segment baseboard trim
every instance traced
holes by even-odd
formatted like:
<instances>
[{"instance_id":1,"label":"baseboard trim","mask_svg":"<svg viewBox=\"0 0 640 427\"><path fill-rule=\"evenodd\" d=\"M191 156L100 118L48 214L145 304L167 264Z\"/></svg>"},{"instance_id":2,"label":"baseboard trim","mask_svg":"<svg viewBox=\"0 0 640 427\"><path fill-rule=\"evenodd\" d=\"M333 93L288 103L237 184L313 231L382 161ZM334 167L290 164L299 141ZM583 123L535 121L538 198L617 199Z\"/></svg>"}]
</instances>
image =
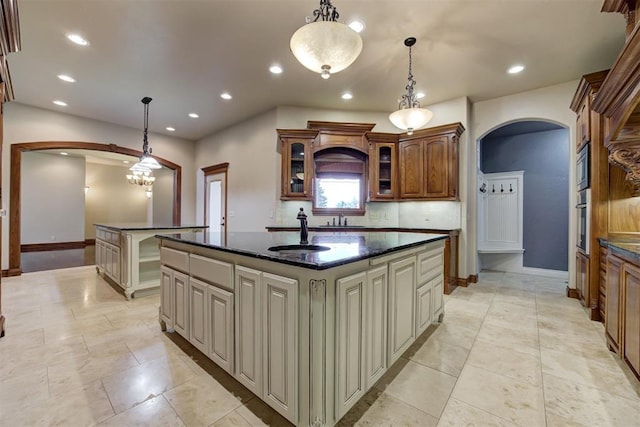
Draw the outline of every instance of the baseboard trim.
<instances>
[{"instance_id":1,"label":"baseboard trim","mask_svg":"<svg viewBox=\"0 0 640 427\"><path fill-rule=\"evenodd\" d=\"M477 283L478 277L477 275L470 275L466 278L458 277L457 280L457 285L460 286L464 287L468 287L468 284L473 283Z\"/></svg>"},{"instance_id":2,"label":"baseboard trim","mask_svg":"<svg viewBox=\"0 0 640 427\"><path fill-rule=\"evenodd\" d=\"M3 277L9 277L9 271L6 269L2 269L0 274L2 278Z\"/></svg>"},{"instance_id":3,"label":"baseboard trim","mask_svg":"<svg viewBox=\"0 0 640 427\"><path fill-rule=\"evenodd\" d=\"M522 267L522 273L532 275L568 280L568 272L566 271L546 269L529 267Z\"/></svg>"},{"instance_id":4,"label":"baseboard trim","mask_svg":"<svg viewBox=\"0 0 640 427\"><path fill-rule=\"evenodd\" d=\"M91 245L95 245L95 239L88 239L83 241L65 242L46 243L28 244L22 244L20 247L21 252L28 252L51 251L57 250L78 249L83 249L87 246ZM90 242L93 240L93 243Z\"/></svg>"},{"instance_id":5,"label":"baseboard trim","mask_svg":"<svg viewBox=\"0 0 640 427\"><path fill-rule=\"evenodd\" d=\"M566 288L566 296L569 298L580 299L579 292L577 288L570 288L568 285Z\"/></svg>"},{"instance_id":6,"label":"baseboard trim","mask_svg":"<svg viewBox=\"0 0 640 427\"><path fill-rule=\"evenodd\" d=\"M7 277L19 276L23 273L22 272L20 268L13 268L6 270L7 272Z\"/></svg>"},{"instance_id":7,"label":"baseboard trim","mask_svg":"<svg viewBox=\"0 0 640 427\"><path fill-rule=\"evenodd\" d=\"M467 280L468 280L468 283L477 283L478 281L478 275L470 275Z\"/></svg>"}]
</instances>

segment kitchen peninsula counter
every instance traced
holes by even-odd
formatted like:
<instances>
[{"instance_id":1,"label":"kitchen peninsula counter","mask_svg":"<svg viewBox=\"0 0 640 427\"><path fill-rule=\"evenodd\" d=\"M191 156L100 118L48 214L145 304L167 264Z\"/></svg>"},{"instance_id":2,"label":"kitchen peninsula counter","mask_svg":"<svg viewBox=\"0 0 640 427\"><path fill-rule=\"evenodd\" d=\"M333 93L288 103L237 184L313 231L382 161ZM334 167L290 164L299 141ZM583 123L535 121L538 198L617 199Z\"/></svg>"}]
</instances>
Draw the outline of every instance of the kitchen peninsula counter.
<instances>
[{"instance_id":1,"label":"kitchen peninsula counter","mask_svg":"<svg viewBox=\"0 0 640 427\"><path fill-rule=\"evenodd\" d=\"M443 293L443 248L447 236L442 234L386 232L309 233L308 244L329 247L323 251L272 251L269 247L300 244L300 232L229 233L226 239L215 233L182 233L157 235L161 245L161 295L160 322L163 329L177 332L261 399L297 426L333 426L399 358L430 325L441 320L444 314Z\"/></svg>"},{"instance_id":2,"label":"kitchen peninsula counter","mask_svg":"<svg viewBox=\"0 0 640 427\"><path fill-rule=\"evenodd\" d=\"M163 223L133 222L122 222L118 223L95 223L96 233L95 259L97 272L107 278L121 289L128 300L136 295L158 292L160 279L160 258L158 241L154 236L158 233L172 233L177 230L194 232L205 230L207 226L189 225L175 225Z\"/></svg>"}]
</instances>

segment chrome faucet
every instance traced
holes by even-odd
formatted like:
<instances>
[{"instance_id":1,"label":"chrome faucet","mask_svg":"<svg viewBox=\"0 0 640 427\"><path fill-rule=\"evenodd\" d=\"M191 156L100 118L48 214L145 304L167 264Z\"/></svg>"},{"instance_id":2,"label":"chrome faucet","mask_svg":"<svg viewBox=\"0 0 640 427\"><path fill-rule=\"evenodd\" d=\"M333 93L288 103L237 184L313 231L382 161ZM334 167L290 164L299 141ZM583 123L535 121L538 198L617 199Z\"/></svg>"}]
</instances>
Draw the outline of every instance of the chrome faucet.
<instances>
[{"instance_id":1,"label":"chrome faucet","mask_svg":"<svg viewBox=\"0 0 640 427\"><path fill-rule=\"evenodd\" d=\"M344 214L343 213L339 213L338 224L338 226L342 226L343 225L342 223L342 219L344 216Z\"/></svg>"},{"instance_id":2,"label":"chrome faucet","mask_svg":"<svg viewBox=\"0 0 640 427\"><path fill-rule=\"evenodd\" d=\"M307 216L304 212L302 207L301 207L297 215L297 219L300 220L300 245L304 245L308 244L308 235Z\"/></svg>"}]
</instances>

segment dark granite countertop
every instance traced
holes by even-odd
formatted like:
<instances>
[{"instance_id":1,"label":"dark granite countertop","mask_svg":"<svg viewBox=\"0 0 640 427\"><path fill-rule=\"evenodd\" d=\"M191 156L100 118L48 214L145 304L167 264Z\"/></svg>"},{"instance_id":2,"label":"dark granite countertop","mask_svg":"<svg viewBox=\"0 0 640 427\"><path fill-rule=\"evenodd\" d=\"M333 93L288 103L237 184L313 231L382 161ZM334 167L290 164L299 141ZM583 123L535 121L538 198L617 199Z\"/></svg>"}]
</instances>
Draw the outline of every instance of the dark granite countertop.
<instances>
[{"instance_id":1,"label":"dark granite countertop","mask_svg":"<svg viewBox=\"0 0 640 427\"><path fill-rule=\"evenodd\" d=\"M432 233L436 234L445 233L457 235L461 229L448 229L404 227L379 227L356 225L338 226L328 225L321 225L317 226L308 226L309 231L326 232L347 232L351 231L372 232L404 232L427 233ZM280 225L276 226L266 226L267 231L277 232L284 231L294 231L299 230L300 226L285 226Z\"/></svg>"},{"instance_id":2,"label":"dark granite countertop","mask_svg":"<svg viewBox=\"0 0 640 427\"><path fill-rule=\"evenodd\" d=\"M201 228L208 228L208 226L202 225L183 224L177 225L162 223L133 222L132 222L130 223L95 223L94 226L112 229L118 231L130 231L153 230L173 229L180 230L178 229Z\"/></svg>"},{"instance_id":3,"label":"dark granite countertop","mask_svg":"<svg viewBox=\"0 0 640 427\"><path fill-rule=\"evenodd\" d=\"M620 257L640 266L640 239L604 238L599 238L600 244L609 248L612 254Z\"/></svg>"},{"instance_id":4,"label":"dark granite countertop","mask_svg":"<svg viewBox=\"0 0 640 427\"><path fill-rule=\"evenodd\" d=\"M445 234L410 233L402 232L373 232L309 233L308 244L326 246L331 250L306 253L291 253L268 251L268 247L283 245L299 244L300 234L296 232L240 232L236 233L228 233L226 243L220 243L220 233L180 233L165 235L157 235L158 238L253 257L315 270L323 270L357 261L374 257L417 246L446 238Z\"/></svg>"}]
</instances>

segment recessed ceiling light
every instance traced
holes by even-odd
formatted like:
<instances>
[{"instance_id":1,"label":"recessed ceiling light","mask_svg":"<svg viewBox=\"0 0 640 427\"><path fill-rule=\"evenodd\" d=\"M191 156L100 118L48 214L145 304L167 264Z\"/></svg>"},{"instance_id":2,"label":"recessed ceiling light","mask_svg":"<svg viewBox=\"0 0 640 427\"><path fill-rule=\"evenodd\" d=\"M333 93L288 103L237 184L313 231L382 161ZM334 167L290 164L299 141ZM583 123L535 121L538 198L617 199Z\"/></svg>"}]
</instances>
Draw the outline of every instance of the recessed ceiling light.
<instances>
[{"instance_id":1,"label":"recessed ceiling light","mask_svg":"<svg viewBox=\"0 0 640 427\"><path fill-rule=\"evenodd\" d=\"M349 100L353 98L352 94L347 92L346 92L342 94L342 99L347 100Z\"/></svg>"},{"instance_id":2,"label":"recessed ceiling light","mask_svg":"<svg viewBox=\"0 0 640 427\"><path fill-rule=\"evenodd\" d=\"M66 156L69 154L66 152L60 152L61 155Z\"/></svg>"},{"instance_id":3,"label":"recessed ceiling light","mask_svg":"<svg viewBox=\"0 0 640 427\"><path fill-rule=\"evenodd\" d=\"M172 132L176 131L175 130L175 128L171 127L166 127L166 130Z\"/></svg>"},{"instance_id":4,"label":"recessed ceiling light","mask_svg":"<svg viewBox=\"0 0 640 427\"><path fill-rule=\"evenodd\" d=\"M192 118L198 118L199 116L198 114L194 113L189 113L188 116Z\"/></svg>"},{"instance_id":5,"label":"recessed ceiling light","mask_svg":"<svg viewBox=\"0 0 640 427\"><path fill-rule=\"evenodd\" d=\"M348 25L351 29L357 33L361 33L365 28L365 24L364 23L360 21L355 20L351 22Z\"/></svg>"},{"instance_id":6,"label":"recessed ceiling light","mask_svg":"<svg viewBox=\"0 0 640 427\"><path fill-rule=\"evenodd\" d=\"M220 97L223 99L228 100L232 99L232 97L229 93L225 92L220 95Z\"/></svg>"},{"instance_id":7,"label":"recessed ceiling light","mask_svg":"<svg viewBox=\"0 0 640 427\"><path fill-rule=\"evenodd\" d=\"M62 74L61 74L57 76L60 80L72 83L77 81L72 77L68 75Z\"/></svg>"},{"instance_id":8,"label":"recessed ceiling light","mask_svg":"<svg viewBox=\"0 0 640 427\"><path fill-rule=\"evenodd\" d=\"M425 97L425 93L423 92L419 92L416 94L416 98L421 99Z\"/></svg>"},{"instance_id":9,"label":"recessed ceiling light","mask_svg":"<svg viewBox=\"0 0 640 427\"><path fill-rule=\"evenodd\" d=\"M283 71L282 67L276 64L273 64L269 69L271 73L276 74L281 74Z\"/></svg>"},{"instance_id":10,"label":"recessed ceiling light","mask_svg":"<svg viewBox=\"0 0 640 427\"><path fill-rule=\"evenodd\" d=\"M124 165L125 164L129 164L131 162L127 160L123 160Z\"/></svg>"},{"instance_id":11,"label":"recessed ceiling light","mask_svg":"<svg viewBox=\"0 0 640 427\"><path fill-rule=\"evenodd\" d=\"M510 74L515 74L519 73L523 71L525 67L522 65L514 65L508 69L507 72Z\"/></svg>"},{"instance_id":12,"label":"recessed ceiling light","mask_svg":"<svg viewBox=\"0 0 640 427\"><path fill-rule=\"evenodd\" d=\"M77 34L67 34L67 38L74 43L78 45L84 46L88 46L89 42L81 36Z\"/></svg>"},{"instance_id":13,"label":"recessed ceiling light","mask_svg":"<svg viewBox=\"0 0 640 427\"><path fill-rule=\"evenodd\" d=\"M53 102L54 104L60 106L64 106L62 107L69 105L65 102L60 100L54 100Z\"/></svg>"}]
</instances>

